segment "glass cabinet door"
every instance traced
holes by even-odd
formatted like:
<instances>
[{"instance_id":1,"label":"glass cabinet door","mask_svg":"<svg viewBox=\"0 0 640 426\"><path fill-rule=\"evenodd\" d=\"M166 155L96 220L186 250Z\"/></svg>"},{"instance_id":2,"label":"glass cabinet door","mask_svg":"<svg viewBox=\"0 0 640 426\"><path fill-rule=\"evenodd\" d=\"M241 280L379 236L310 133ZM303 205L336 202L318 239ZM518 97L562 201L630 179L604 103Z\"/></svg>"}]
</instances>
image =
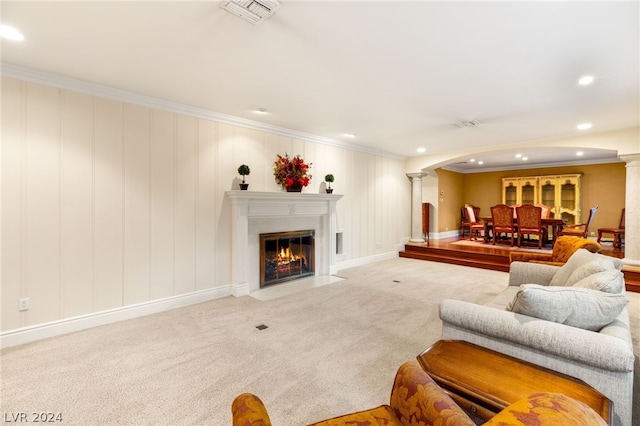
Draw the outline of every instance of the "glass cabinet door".
<instances>
[{"instance_id":1,"label":"glass cabinet door","mask_svg":"<svg viewBox=\"0 0 640 426\"><path fill-rule=\"evenodd\" d=\"M503 179L503 189L502 191L503 203L510 206L514 205L518 203L518 183L517 179Z\"/></svg>"},{"instance_id":2,"label":"glass cabinet door","mask_svg":"<svg viewBox=\"0 0 640 426\"><path fill-rule=\"evenodd\" d=\"M580 182L580 176L558 176L559 196L559 210L560 216L568 224L580 223L581 217L579 190Z\"/></svg>"},{"instance_id":3,"label":"glass cabinet door","mask_svg":"<svg viewBox=\"0 0 640 426\"><path fill-rule=\"evenodd\" d=\"M520 192L521 196L519 204L536 204L537 200L536 194L537 178L521 178Z\"/></svg>"},{"instance_id":4,"label":"glass cabinet door","mask_svg":"<svg viewBox=\"0 0 640 426\"><path fill-rule=\"evenodd\" d=\"M555 218L557 213L556 204L556 179L555 178L551 179L540 179L540 200L541 204L545 205L551 208L551 212L550 213L552 218Z\"/></svg>"}]
</instances>

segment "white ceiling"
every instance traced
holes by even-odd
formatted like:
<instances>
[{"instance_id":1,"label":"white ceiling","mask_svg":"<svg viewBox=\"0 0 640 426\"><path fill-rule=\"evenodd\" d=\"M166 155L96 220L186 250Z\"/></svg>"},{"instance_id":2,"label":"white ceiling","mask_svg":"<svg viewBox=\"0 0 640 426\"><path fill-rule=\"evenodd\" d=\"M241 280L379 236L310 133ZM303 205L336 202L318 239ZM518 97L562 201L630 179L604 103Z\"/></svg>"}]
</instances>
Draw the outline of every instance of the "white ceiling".
<instances>
[{"instance_id":1,"label":"white ceiling","mask_svg":"<svg viewBox=\"0 0 640 426\"><path fill-rule=\"evenodd\" d=\"M256 27L225 11L214 1L44 1L2 1L2 23L18 27L26 36L24 43L2 41L2 61L250 120L400 156L415 156L417 147L426 147L426 154L483 151L492 146L501 153L487 156L483 167L522 164L510 147L521 142L578 135L577 123L592 122L592 133L640 126L640 39L638 2L586 1L552 2L316 1L282 0L282 7L270 18ZM526 152L530 165L577 161L573 150ZM586 150L582 161L616 160L616 151ZM597 77L590 87L577 86L577 79L586 73ZM472 128L458 128L456 122L479 120L482 124ZM461 171L476 169L477 163L450 165ZM344 132L357 134L354 140L343 137ZM255 109L265 108L268 114L256 115Z\"/></svg>"}]
</instances>

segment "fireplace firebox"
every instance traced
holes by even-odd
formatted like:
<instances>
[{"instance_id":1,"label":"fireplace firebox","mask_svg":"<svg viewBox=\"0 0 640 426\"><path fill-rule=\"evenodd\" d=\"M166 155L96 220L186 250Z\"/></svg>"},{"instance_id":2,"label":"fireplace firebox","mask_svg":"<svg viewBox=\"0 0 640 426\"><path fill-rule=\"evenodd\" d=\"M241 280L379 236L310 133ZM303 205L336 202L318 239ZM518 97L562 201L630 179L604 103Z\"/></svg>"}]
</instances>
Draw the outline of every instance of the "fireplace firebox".
<instances>
[{"instance_id":1,"label":"fireplace firebox","mask_svg":"<svg viewBox=\"0 0 640 426\"><path fill-rule=\"evenodd\" d=\"M271 285L314 275L314 230L304 230L275 233L260 234L260 287Z\"/></svg>"}]
</instances>

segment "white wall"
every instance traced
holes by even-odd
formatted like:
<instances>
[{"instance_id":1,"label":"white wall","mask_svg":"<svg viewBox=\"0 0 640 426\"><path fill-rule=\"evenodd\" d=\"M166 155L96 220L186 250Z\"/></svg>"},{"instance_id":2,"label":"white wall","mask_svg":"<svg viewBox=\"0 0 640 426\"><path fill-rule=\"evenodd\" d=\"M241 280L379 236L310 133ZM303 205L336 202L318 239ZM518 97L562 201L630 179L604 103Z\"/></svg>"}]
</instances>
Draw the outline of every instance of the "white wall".
<instances>
[{"instance_id":1,"label":"white wall","mask_svg":"<svg viewBox=\"0 0 640 426\"><path fill-rule=\"evenodd\" d=\"M335 174L334 191L345 195L338 203L338 228L344 231L344 263L395 251L398 244L410 235L410 183L406 177L404 161L185 115L3 77L2 82L2 206L1 327L2 332L230 285L230 216L224 201L224 191L237 188L237 167L244 162L252 168L247 180L252 191L280 191L273 178L272 166L277 154L299 154L312 164L313 183L304 192L319 192L325 173ZM29 297L31 309L19 313L18 299Z\"/></svg>"}]
</instances>

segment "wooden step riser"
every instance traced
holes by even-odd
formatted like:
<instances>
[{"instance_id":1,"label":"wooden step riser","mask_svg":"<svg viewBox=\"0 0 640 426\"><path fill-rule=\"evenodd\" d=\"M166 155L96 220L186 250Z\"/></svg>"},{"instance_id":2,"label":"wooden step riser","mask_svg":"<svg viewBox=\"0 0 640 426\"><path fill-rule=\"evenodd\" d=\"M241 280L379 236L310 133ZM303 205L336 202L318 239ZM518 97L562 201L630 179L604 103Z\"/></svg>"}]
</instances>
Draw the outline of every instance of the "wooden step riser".
<instances>
[{"instance_id":1,"label":"wooden step riser","mask_svg":"<svg viewBox=\"0 0 640 426\"><path fill-rule=\"evenodd\" d=\"M505 272L509 272L509 257L505 255L470 252L434 247L430 247L410 245L406 245L405 250L399 253L400 257L439 262L499 271ZM632 292L636 292L640 293L640 271L623 268L625 278L626 290Z\"/></svg>"}]
</instances>

